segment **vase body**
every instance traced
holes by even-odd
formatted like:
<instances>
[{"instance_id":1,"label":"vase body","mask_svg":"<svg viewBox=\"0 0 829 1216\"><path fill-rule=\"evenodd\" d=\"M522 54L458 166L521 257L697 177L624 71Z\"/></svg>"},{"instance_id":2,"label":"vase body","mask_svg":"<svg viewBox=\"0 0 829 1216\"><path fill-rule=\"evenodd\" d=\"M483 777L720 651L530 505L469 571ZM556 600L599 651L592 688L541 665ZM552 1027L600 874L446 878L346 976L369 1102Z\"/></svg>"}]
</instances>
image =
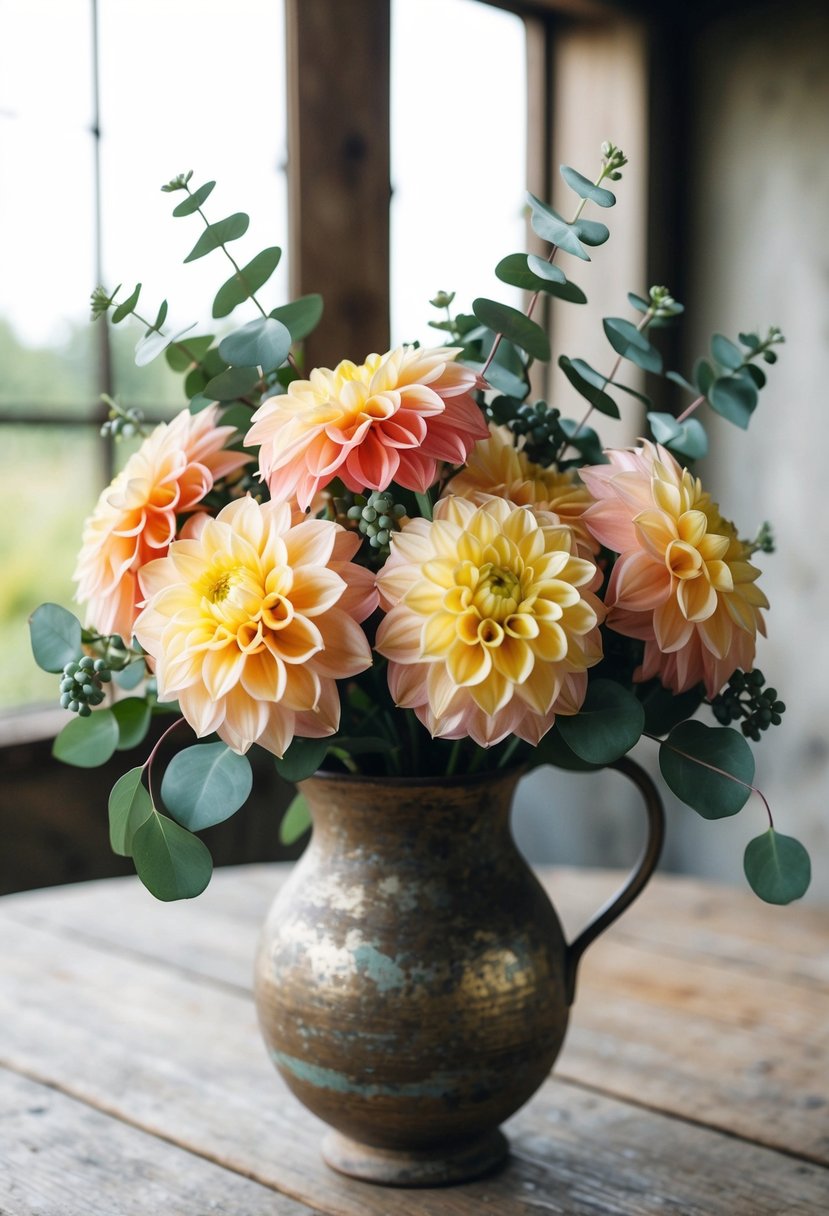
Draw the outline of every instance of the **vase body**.
<instances>
[{"instance_id":1,"label":"vase body","mask_svg":"<svg viewBox=\"0 0 829 1216\"><path fill-rule=\"evenodd\" d=\"M508 818L519 773L458 779L375 779L321 774L301 784L315 823L311 843L273 905L262 934L256 965L255 992L262 1033L275 1064L299 1100L334 1129L323 1148L327 1161L336 1168L370 1180L401 1185L431 1185L473 1176L493 1167L506 1153L506 1142L497 1129L543 1083L558 1053L567 1027L566 947L559 922L546 894L512 841Z\"/></svg>"}]
</instances>

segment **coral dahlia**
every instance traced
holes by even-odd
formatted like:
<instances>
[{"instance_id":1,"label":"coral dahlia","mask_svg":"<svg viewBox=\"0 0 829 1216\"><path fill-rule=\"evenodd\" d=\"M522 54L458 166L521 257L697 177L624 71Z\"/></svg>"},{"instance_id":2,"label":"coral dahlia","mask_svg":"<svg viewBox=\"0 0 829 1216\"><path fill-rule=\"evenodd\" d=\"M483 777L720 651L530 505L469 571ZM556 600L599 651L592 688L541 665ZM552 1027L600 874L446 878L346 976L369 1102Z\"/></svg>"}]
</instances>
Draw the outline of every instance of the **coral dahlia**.
<instances>
[{"instance_id":1,"label":"coral dahlia","mask_svg":"<svg viewBox=\"0 0 829 1216\"><path fill-rule=\"evenodd\" d=\"M255 413L245 443L260 446L260 470L274 499L295 499L306 510L316 492L337 477L352 491L385 489L392 480L405 487L423 492L435 481L438 460L462 464L474 442L488 433L482 414L469 392L478 384L476 373L455 362L459 349L445 347L427 350L408 346L381 355L373 354L361 366L345 360L334 369L314 369L307 380L293 381L284 394L266 400Z\"/></svg>"}]
</instances>

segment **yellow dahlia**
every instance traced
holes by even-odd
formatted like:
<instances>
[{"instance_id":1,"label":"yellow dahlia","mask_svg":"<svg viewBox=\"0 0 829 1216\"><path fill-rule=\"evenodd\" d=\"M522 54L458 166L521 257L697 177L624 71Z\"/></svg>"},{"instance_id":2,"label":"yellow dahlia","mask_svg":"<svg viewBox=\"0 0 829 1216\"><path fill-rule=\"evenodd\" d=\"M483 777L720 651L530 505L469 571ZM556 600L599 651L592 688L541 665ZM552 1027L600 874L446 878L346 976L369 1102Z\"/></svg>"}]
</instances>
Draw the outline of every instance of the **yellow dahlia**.
<instances>
[{"instance_id":1,"label":"yellow dahlia","mask_svg":"<svg viewBox=\"0 0 829 1216\"><path fill-rule=\"evenodd\" d=\"M396 704L413 709L431 734L446 738L470 737L482 746L491 746L513 733L535 745L551 726L557 713L574 714L580 709L586 690L588 669L602 658L598 625L603 615L602 605L588 589L597 571L592 561L573 555L573 533L552 514L537 512L491 497L479 505L451 495L437 503L434 520L414 519L393 537L391 554L377 578L382 606L388 610L377 632L376 649L389 659L389 685Z\"/></svg>"},{"instance_id":2,"label":"yellow dahlia","mask_svg":"<svg viewBox=\"0 0 829 1216\"><path fill-rule=\"evenodd\" d=\"M245 443L259 446L260 470L274 499L296 499L305 510L316 493L336 477L353 491L386 489L392 480L415 491L425 491L436 479L437 460L462 463L474 441L487 434L481 411L469 393L479 383L475 372L455 361L460 349L444 347L428 350L408 346L381 355L373 354L360 366L345 360L334 369L321 368L311 371L310 379L292 382L284 394L266 400L255 413Z\"/></svg>"},{"instance_id":3,"label":"yellow dahlia","mask_svg":"<svg viewBox=\"0 0 829 1216\"><path fill-rule=\"evenodd\" d=\"M104 634L118 634L128 641L131 637L140 599L137 574L145 563L164 554L176 534L177 516L196 510L216 481L239 469L251 459L248 454L223 450L234 428L216 425L218 406L212 406L193 416L185 409L172 422L158 425L102 494L85 526L74 578L78 585L75 599L87 604L86 623Z\"/></svg>"},{"instance_id":4,"label":"yellow dahlia","mask_svg":"<svg viewBox=\"0 0 829 1216\"><path fill-rule=\"evenodd\" d=\"M335 680L355 675L371 665L371 650L359 624L373 609L377 600L372 574L350 561L361 539L330 521L306 519L294 524L289 505L270 502L261 505L248 496L226 506L215 519L201 515L195 538L173 542L166 557L144 566L139 575L147 603L135 624L135 636L154 661L160 701L177 699L184 715L199 737L215 731L232 749L243 753L255 742L280 757L295 735L323 738L336 732L341 708Z\"/></svg>"},{"instance_id":5,"label":"yellow dahlia","mask_svg":"<svg viewBox=\"0 0 829 1216\"><path fill-rule=\"evenodd\" d=\"M645 441L637 450L608 451L609 464L580 470L596 502L586 513L584 521L601 543L618 554L606 592L607 624L619 633L645 641L644 659L636 677L643 680L658 676L666 687L679 694L703 681L709 698L718 692L735 669L753 667L757 633L766 634L761 609L769 606L766 597L755 584L760 572L749 560L751 550L695 478L664 448Z\"/></svg>"},{"instance_id":6,"label":"yellow dahlia","mask_svg":"<svg viewBox=\"0 0 829 1216\"><path fill-rule=\"evenodd\" d=\"M582 519L585 509L594 501L591 494L580 481L575 470L561 471L536 464L516 445L508 427L492 425L487 439L477 442L467 458L466 466L447 483L445 493L457 495L479 504L488 496L503 498L516 505L552 512L564 523L572 527L585 556L598 553L599 546Z\"/></svg>"}]
</instances>

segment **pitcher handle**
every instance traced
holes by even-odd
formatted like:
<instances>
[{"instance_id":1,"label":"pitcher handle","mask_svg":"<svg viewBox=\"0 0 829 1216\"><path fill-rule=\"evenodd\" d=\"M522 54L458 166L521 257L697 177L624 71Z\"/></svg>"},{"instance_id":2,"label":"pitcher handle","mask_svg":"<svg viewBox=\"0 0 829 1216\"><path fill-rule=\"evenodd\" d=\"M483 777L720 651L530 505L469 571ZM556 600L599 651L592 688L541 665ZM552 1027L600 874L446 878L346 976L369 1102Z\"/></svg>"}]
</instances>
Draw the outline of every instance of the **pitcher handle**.
<instances>
[{"instance_id":1,"label":"pitcher handle","mask_svg":"<svg viewBox=\"0 0 829 1216\"><path fill-rule=\"evenodd\" d=\"M567 948L565 962L566 997L568 1005L573 1003L578 965L587 947L625 911L642 891L655 869L661 853L664 838L665 824L664 807L660 796L650 777L638 764L627 757L622 757L608 766L621 772L636 785L643 797L648 819L648 833L643 850L626 884L602 906L596 915Z\"/></svg>"}]
</instances>

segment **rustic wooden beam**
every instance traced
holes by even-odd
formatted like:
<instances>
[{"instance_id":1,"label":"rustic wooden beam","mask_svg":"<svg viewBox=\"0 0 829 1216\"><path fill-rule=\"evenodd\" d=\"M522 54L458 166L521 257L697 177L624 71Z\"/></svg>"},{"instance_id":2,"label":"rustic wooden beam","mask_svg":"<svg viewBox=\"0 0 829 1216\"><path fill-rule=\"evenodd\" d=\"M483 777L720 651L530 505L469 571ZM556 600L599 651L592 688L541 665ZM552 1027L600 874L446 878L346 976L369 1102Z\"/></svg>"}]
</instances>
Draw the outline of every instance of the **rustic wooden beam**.
<instances>
[{"instance_id":1,"label":"rustic wooden beam","mask_svg":"<svg viewBox=\"0 0 829 1216\"><path fill-rule=\"evenodd\" d=\"M288 168L291 234L291 275L293 295L320 292L325 300L325 316L318 330L306 340L305 367L333 365L344 357L360 362L368 352L386 350L389 343L389 232L390 154L389 86L390 70L390 0L286 0L288 102Z\"/></svg>"}]
</instances>

